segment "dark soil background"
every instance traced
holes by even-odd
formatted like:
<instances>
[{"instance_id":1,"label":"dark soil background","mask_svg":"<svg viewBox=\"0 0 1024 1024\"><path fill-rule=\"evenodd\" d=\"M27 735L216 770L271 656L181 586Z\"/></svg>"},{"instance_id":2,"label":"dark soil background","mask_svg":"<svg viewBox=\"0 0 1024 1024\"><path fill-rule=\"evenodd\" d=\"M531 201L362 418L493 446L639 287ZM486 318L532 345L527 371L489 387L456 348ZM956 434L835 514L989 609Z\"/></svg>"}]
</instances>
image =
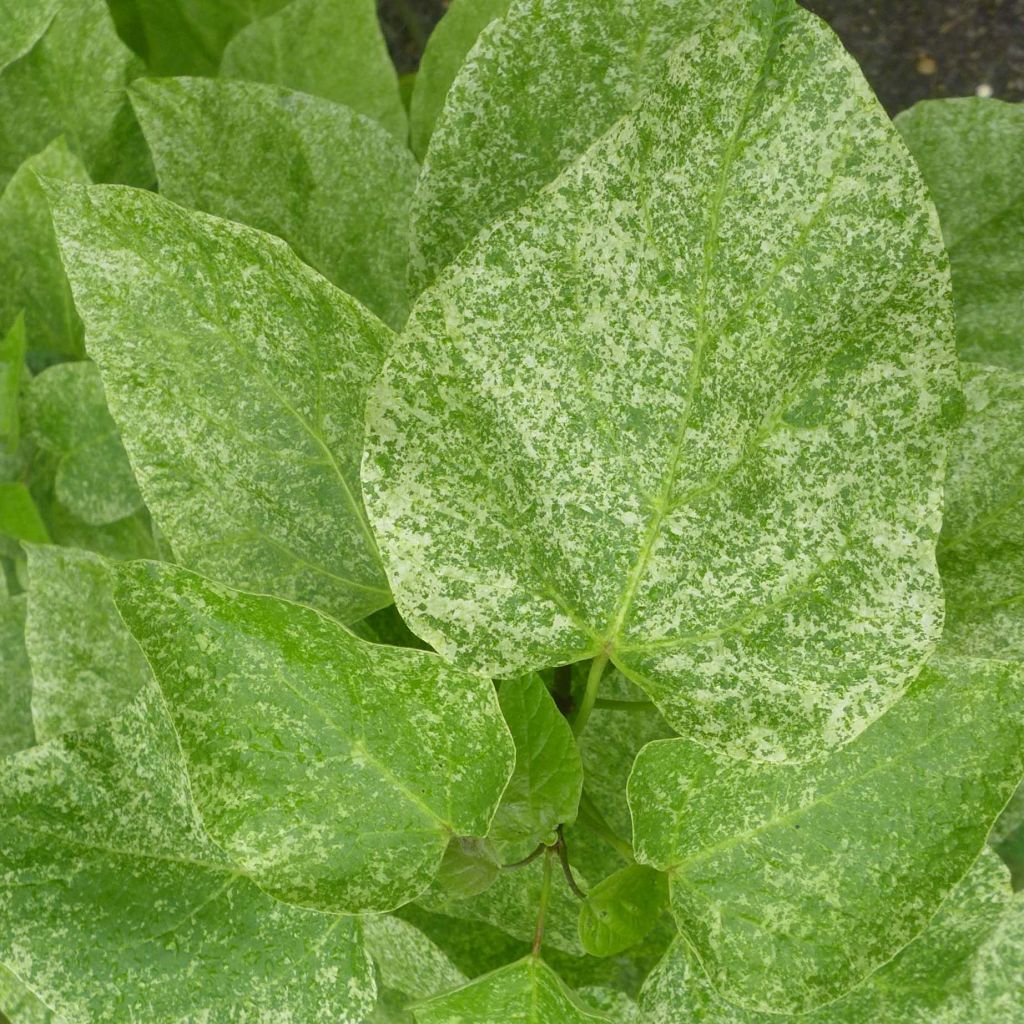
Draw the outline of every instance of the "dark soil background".
<instances>
[{"instance_id":1,"label":"dark soil background","mask_svg":"<svg viewBox=\"0 0 1024 1024\"><path fill-rule=\"evenodd\" d=\"M804 5L829 22L864 69L865 75L892 116L921 99L979 94L1015 101L1024 100L1024 0L803 0ZM414 71L431 29L447 7L447 0L379 0L379 9L391 51L401 73Z\"/></svg>"}]
</instances>

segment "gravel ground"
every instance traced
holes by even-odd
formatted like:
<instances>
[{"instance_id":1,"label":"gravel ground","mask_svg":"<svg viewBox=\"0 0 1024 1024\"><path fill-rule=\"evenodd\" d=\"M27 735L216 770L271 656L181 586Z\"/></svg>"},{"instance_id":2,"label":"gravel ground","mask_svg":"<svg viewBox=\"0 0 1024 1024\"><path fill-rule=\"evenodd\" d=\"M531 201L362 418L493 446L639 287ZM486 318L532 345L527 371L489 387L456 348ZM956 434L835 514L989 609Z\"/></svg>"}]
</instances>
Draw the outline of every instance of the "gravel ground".
<instances>
[{"instance_id":1,"label":"gravel ground","mask_svg":"<svg viewBox=\"0 0 1024 1024\"><path fill-rule=\"evenodd\" d=\"M829 22L861 64L866 75L890 113L895 114L922 98L982 94L1017 101L1024 100L1024 0L804 0L806 6ZM447 5L447 0L380 0L379 7L393 56L402 72L414 71L431 30Z\"/></svg>"}]
</instances>

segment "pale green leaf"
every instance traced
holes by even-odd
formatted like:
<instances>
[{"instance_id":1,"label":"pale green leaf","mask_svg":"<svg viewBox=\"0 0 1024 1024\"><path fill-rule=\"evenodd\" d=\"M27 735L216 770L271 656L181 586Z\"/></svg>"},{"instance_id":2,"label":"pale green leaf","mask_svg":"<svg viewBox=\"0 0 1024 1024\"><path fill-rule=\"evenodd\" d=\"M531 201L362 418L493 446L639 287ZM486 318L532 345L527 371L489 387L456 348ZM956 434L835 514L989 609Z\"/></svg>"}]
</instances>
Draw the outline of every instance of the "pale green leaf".
<instances>
[{"instance_id":1,"label":"pale green leaf","mask_svg":"<svg viewBox=\"0 0 1024 1024\"><path fill-rule=\"evenodd\" d=\"M25 641L33 673L32 716L39 741L102 723L122 709L151 675L143 655L122 621L114 603L112 566L98 555L74 548L34 545L28 548L29 591Z\"/></svg>"},{"instance_id":2,"label":"pale green leaf","mask_svg":"<svg viewBox=\"0 0 1024 1024\"><path fill-rule=\"evenodd\" d=\"M358 1024L372 1007L375 995L371 964L362 947L359 919L300 911L270 898L237 870L203 832L195 813L175 737L155 689L146 687L128 709L105 726L52 741L0 764L0 958L65 1021L95 1024L204 1022L208 1024L268 1024L294 1020L309 1024Z\"/></svg>"},{"instance_id":3,"label":"pale green leaf","mask_svg":"<svg viewBox=\"0 0 1024 1024\"><path fill-rule=\"evenodd\" d=\"M1016 1024L1024 1007L1024 899L1012 897L1005 870L990 852L978 861L918 938L845 998L807 1015L787 1017L736 1008L718 997L683 939L678 939L643 988L641 1003L646 1024L677 1024L680 1020L707 1024L867 1024Z\"/></svg>"},{"instance_id":4,"label":"pale green leaf","mask_svg":"<svg viewBox=\"0 0 1024 1024\"><path fill-rule=\"evenodd\" d=\"M19 313L4 336L0 340L0 451L9 456L15 456L18 449L21 427L19 403L24 366L25 348L25 327L23 314Z\"/></svg>"},{"instance_id":5,"label":"pale green leaf","mask_svg":"<svg viewBox=\"0 0 1024 1024\"><path fill-rule=\"evenodd\" d=\"M471 49L484 29L493 21L504 16L510 5L510 0L452 0L444 15L431 34L419 65L411 98L409 115L411 146L418 159L424 159L434 126L441 112L450 88Z\"/></svg>"},{"instance_id":6,"label":"pale green leaf","mask_svg":"<svg viewBox=\"0 0 1024 1024\"><path fill-rule=\"evenodd\" d=\"M405 282L409 231L409 211L418 170L409 151L378 124L326 100L259 83L194 79L146 79L134 85L131 97L153 154L162 194L181 205L239 221L284 238L304 261L394 326L400 326L409 308Z\"/></svg>"},{"instance_id":7,"label":"pale green leaf","mask_svg":"<svg viewBox=\"0 0 1024 1024\"><path fill-rule=\"evenodd\" d=\"M655 92L547 189L472 243L418 303L368 399L364 494L399 610L416 634L461 666L501 677L602 654L643 687L675 730L736 754L769 760L808 759L852 738L896 700L939 639L943 602L933 555L939 528L947 411L958 399L946 260L934 214L912 160L854 64L827 26L786 0L731 13L673 56Z\"/></svg>"},{"instance_id":8,"label":"pale green leaf","mask_svg":"<svg viewBox=\"0 0 1024 1024\"><path fill-rule=\"evenodd\" d=\"M50 538L46 526L41 517L31 494L26 486L19 482L2 482L0 486L0 534L13 540L34 543L48 543Z\"/></svg>"},{"instance_id":9,"label":"pale green leaf","mask_svg":"<svg viewBox=\"0 0 1024 1024\"><path fill-rule=\"evenodd\" d=\"M82 163L67 147L62 135L41 152L29 158L17 169L0 198L0 323L8 323L19 312L24 310L27 330L26 347L43 362L59 358L81 358L83 351L82 326L75 309L57 248L48 205L37 176L88 184L89 178Z\"/></svg>"},{"instance_id":10,"label":"pale green leaf","mask_svg":"<svg viewBox=\"0 0 1024 1024\"><path fill-rule=\"evenodd\" d=\"M363 922L364 938L367 949L376 964L384 987L397 991L412 999L424 999L440 991L461 985L467 980L445 953L417 928L405 921L390 915L367 916Z\"/></svg>"},{"instance_id":11,"label":"pale green leaf","mask_svg":"<svg viewBox=\"0 0 1024 1024\"><path fill-rule=\"evenodd\" d=\"M186 758L196 802L210 835L268 892L290 902L331 912L387 911L416 897L433 879L451 834L485 836L514 763L514 751L490 681L451 668L433 653L369 645L317 611L269 597L240 594L181 569L155 563L132 563L120 568L114 600L147 658L166 699Z\"/></svg>"},{"instance_id":12,"label":"pale green leaf","mask_svg":"<svg viewBox=\"0 0 1024 1024\"><path fill-rule=\"evenodd\" d=\"M59 1024L59 1020L47 1006L43 1003L13 974L0 965L0 1019L5 1019L12 1024Z\"/></svg>"},{"instance_id":13,"label":"pale green leaf","mask_svg":"<svg viewBox=\"0 0 1024 1024\"><path fill-rule=\"evenodd\" d=\"M912 940L976 859L991 826L1024 773L1024 669L1004 663L947 657L924 670L902 701L854 741L825 760L807 766L747 764L718 757L685 738L652 743L639 756L628 786L637 860L669 872L671 906L681 933L695 950L716 988L733 1004L774 1012L802 1013L843 995Z\"/></svg>"},{"instance_id":14,"label":"pale green leaf","mask_svg":"<svg viewBox=\"0 0 1024 1024\"><path fill-rule=\"evenodd\" d=\"M1024 371L1024 174L1024 105L991 99L959 98L923 101L896 118L896 124L918 162L938 209L952 265L959 349L964 358Z\"/></svg>"},{"instance_id":15,"label":"pale green leaf","mask_svg":"<svg viewBox=\"0 0 1024 1024\"><path fill-rule=\"evenodd\" d=\"M522 842L533 845L549 837L558 824L575 822L583 781L582 763L571 728L556 706L542 679L535 672L519 678L503 682L499 692L501 710L515 742L516 752L515 770L504 793L490 833L491 838L504 842Z\"/></svg>"},{"instance_id":16,"label":"pale green leaf","mask_svg":"<svg viewBox=\"0 0 1024 1024\"><path fill-rule=\"evenodd\" d=\"M0 70L27 53L46 30L62 0L0 0L0 22L5 27L0 39Z\"/></svg>"},{"instance_id":17,"label":"pale green leaf","mask_svg":"<svg viewBox=\"0 0 1024 1024\"><path fill-rule=\"evenodd\" d=\"M1024 445L1024 375L1004 369L965 364L962 369L966 396L966 416L952 439L947 478L944 521L938 552L946 600L945 638L959 651L975 656L1024 660Z\"/></svg>"},{"instance_id":18,"label":"pale green leaf","mask_svg":"<svg viewBox=\"0 0 1024 1024\"><path fill-rule=\"evenodd\" d=\"M32 746L36 743L31 709L32 675L25 645L26 600L24 595L11 596L0 592L0 758ZM0 1010L6 1009L0 999Z\"/></svg>"},{"instance_id":19,"label":"pale green leaf","mask_svg":"<svg viewBox=\"0 0 1024 1024\"><path fill-rule=\"evenodd\" d=\"M101 526L129 516L142 509L142 499L115 424L109 413L99 372L92 362L76 362L50 367L33 379L27 391L25 410L28 427L35 441L57 458L54 492L57 499L77 518L88 525Z\"/></svg>"},{"instance_id":20,"label":"pale green leaf","mask_svg":"<svg viewBox=\"0 0 1024 1024\"><path fill-rule=\"evenodd\" d=\"M243 226L184 210L148 192L114 187L80 188L68 185L55 199L54 213L64 260L86 328L88 350L100 368L111 413L120 430L146 504L179 562L230 584L311 604L351 622L391 602L362 505L358 481L364 395L392 340L389 329L307 267L282 242Z\"/></svg>"},{"instance_id":21,"label":"pale green leaf","mask_svg":"<svg viewBox=\"0 0 1024 1024\"><path fill-rule=\"evenodd\" d=\"M413 1006L412 1011L418 1024L584 1024L588 1021L608 1021L606 1017L585 1009L551 969L539 957L529 956L470 983L461 988Z\"/></svg>"},{"instance_id":22,"label":"pale green leaf","mask_svg":"<svg viewBox=\"0 0 1024 1024\"><path fill-rule=\"evenodd\" d=\"M447 897L473 897L489 888L497 878L500 867L497 850L489 840L458 836L453 836L449 842L436 875L434 886Z\"/></svg>"},{"instance_id":23,"label":"pale green leaf","mask_svg":"<svg viewBox=\"0 0 1024 1024\"><path fill-rule=\"evenodd\" d=\"M395 71L379 25L375 0L293 0L281 9L241 30L226 46L220 68L221 76L274 84L328 99L379 122L404 145L409 130Z\"/></svg>"},{"instance_id":24,"label":"pale green leaf","mask_svg":"<svg viewBox=\"0 0 1024 1024\"><path fill-rule=\"evenodd\" d=\"M655 927L662 912L667 905L668 889L666 875L645 865L634 864L621 869L592 888L580 910L579 929L581 943L588 953L601 957L612 956L637 944Z\"/></svg>"},{"instance_id":25,"label":"pale green leaf","mask_svg":"<svg viewBox=\"0 0 1024 1024\"><path fill-rule=\"evenodd\" d=\"M118 37L104 0L60 0L45 30L22 56L0 69L0 185L5 185L23 161L63 134L71 151L81 158L93 179L148 184L153 176L148 155L126 94L126 85L142 71L142 65ZM23 0L27 4L36 4L38 0Z\"/></svg>"}]
</instances>

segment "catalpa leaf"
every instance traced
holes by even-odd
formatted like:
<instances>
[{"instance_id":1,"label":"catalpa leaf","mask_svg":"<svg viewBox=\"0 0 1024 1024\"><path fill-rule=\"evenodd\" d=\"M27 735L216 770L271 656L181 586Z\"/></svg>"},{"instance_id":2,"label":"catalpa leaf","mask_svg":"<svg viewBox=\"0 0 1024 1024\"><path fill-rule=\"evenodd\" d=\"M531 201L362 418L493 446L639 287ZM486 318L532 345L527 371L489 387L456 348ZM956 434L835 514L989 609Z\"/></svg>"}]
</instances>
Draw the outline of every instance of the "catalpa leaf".
<instances>
[{"instance_id":1,"label":"catalpa leaf","mask_svg":"<svg viewBox=\"0 0 1024 1024\"><path fill-rule=\"evenodd\" d=\"M48 206L38 176L87 184L90 178L80 160L69 150L64 137L58 137L42 152L28 158L16 171L0 197L0 320L8 323L19 311L24 311L26 322L26 345L36 365L58 358L81 358L83 351L82 325L75 309L58 251Z\"/></svg>"},{"instance_id":2,"label":"catalpa leaf","mask_svg":"<svg viewBox=\"0 0 1024 1024\"><path fill-rule=\"evenodd\" d=\"M357 1024L368 1013L376 997L371 964L363 948L357 918L310 913L272 900L233 866L202 830L190 800L188 783L175 738L155 689L147 686L123 713L108 724L50 742L0 764L0 959L64 1020L116 1024L130 1019L163 1024L202 1020L211 1024L297 1019L317 1024Z\"/></svg>"},{"instance_id":3,"label":"catalpa leaf","mask_svg":"<svg viewBox=\"0 0 1024 1024\"><path fill-rule=\"evenodd\" d=\"M419 160L424 158L435 123L442 110L450 88L466 58L484 29L493 21L502 18L510 6L510 0L452 0L429 38L419 65L410 102L409 121L411 147Z\"/></svg>"},{"instance_id":4,"label":"catalpa leaf","mask_svg":"<svg viewBox=\"0 0 1024 1024\"><path fill-rule=\"evenodd\" d=\"M370 645L317 611L269 597L240 594L181 569L155 563L130 563L119 570L115 599L123 618L145 654L167 702L188 766L195 799L208 831L244 871L270 893L286 901L329 912L386 911L414 898L431 882L452 834L485 836L514 763L514 752L491 682L450 667L431 653Z\"/></svg>"},{"instance_id":5,"label":"catalpa leaf","mask_svg":"<svg viewBox=\"0 0 1024 1024\"><path fill-rule=\"evenodd\" d=\"M9 456L15 456L18 450L21 430L21 420L19 403L24 367L25 345L25 327L23 314L19 313L4 336L0 340L0 451Z\"/></svg>"},{"instance_id":6,"label":"catalpa leaf","mask_svg":"<svg viewBox=\"0 0 1024 1024\"><path fill-rule=\"evenodd\" d=\"M492 839L509 843L522 842L533 845L550 836L559 823L572 823L575 819L583 783L582 763L571 728L556 706L542 679L534 673L502 683L499 693L501 710L515 742L516 752L515 770L504 793L490 833Z\"/></svg>"},{"instance_id":7,"label":"catalpa leaf","mask_svg":"<svg viewBox=\"0 0 1024 1024\"><path fill-rule=\"evenodd\" d=\"M455 78L436 122L415 199L412 280L417 292L432 281L479 231L544 187L618 119L632 109L646 90L663 82L667 52L722 12L722 5L703 0L531 0L513 0L504 17L488 25ZM699 89L707 94L719 87L716 78L704 78ZM758 0L742 0L740 7L756 9Z\"/></svg>"},{"instance_id":8,"label":"catalpa leaf","mask_svg":"<svg viewBox=\"0 0 1024 1024\"><path fill-rule=\"evenodd\" d=\"M966 398L966 416L952 439L947 475L945 511L938 552L946 599L946 635L961 651L979 657L1024 659L1024 447L1024 375L1005 369L966 364L962 368Z\"/></svg>"},{"instance_id":9,"label":"catalpa leaf","mask_svg":"<svg viewBox=\"0 0 1024 1024\"><path fill-rule=\"evenodd\" d=\"M0 705L0 758L35 745L35 736L31 709L32 675L25 644L26 599L24 595L0 594ZM6 1010L4 1004L0 1000L0 1010Z\"/></svg>"},{"instance_id":10,"label":"catalpa leaf","mask_svg":"<svg viewBox=\"0 0 1024 1024\"><path fill-rule=\"evenodd\" d=\"M368 398L364 494L399 609L416 634L461 666L499 677L594 656L606 657L648 692L673 729L736 755L783 761L814 757L854 737L898 697L940 637L943 602L933 556L940 520L946 410L958 400L946 261L935 216L913 163L853 62L827 27L785 0L731 13L677 52L646 101L533 200L478 238L421 298Z\"/></svg>"},{"instance_id":11,"label":"catalpa leaf","mask_svg":"<svg viewBox=\"0 0 1024 1024\"><path fill-rule=\"evenodd\" d=\"M142 508L142 499L115 424L109 413L99 372L94 363L78 362L52 366L33 379L26 396L26 418L34 440L57 458L54 492L57 499L75 516L88 525L104 525L129 516Z\"/></svg>"},{"instance_id":12,"label":"catalpa leaf","mask_svg":"<svg viewBox=\"0 0 1024 1024\"><path fill-rule=\"evenodd\" d=\"M991 825L1024 774L1024 671L1016 665L946 656L923 671L903 700L853 742L823 761L808 765L747 764L717 756L685 738L652 743L640 754L628 785L637 859L669 873L671 906L679 928L722 997L736 1005L769 1012L802 1013L842 996L915 938L980 853Z\"/></svg>"},{"instance_id":13,"label":"catalpa leaf","mask_svg":"<svg viewBox=\"0 0 1024 1024\"><path fill-rule=\"evenodd\" d=\"M0 965L0 1014L10 1024L60 1024L59 1020L47 1006L43 1003L13 974Z\"/></svg>"},{"instance_id":14,"label":"catalpa leaf","mask_svg":"<svg viewBox=\"0 0 1024 1024\"><path fill-rule=\"evenodd\" d=\"M334 101L380 123L404 145L408 132L408 122L399 91L398 80L378 22L376 4L371 0L293 0L280 10L243 28L226 46L219 70L222 76L278 85Z\"/></svg>"},{"instance_id":15,"label":"catalpa leaf","mask_svg":"<svg viewBox=\"0 0 1024 1024\"><path fill-rule=\"evenodd\" d=\"M132 88L132 99L154 157L162 194L180 204L251 225L283 238L308 264L395 326L401 326L408 308L404 277L409 235L409 209L418 170L409 151L379 125L326 100L258 83L196 79L143 80Z\"/></svg>"},{"instance_id":16,"label":"catalpa leaf","mask_svg":"<svg viewBox=\"0 0 1024 1024\"><path fill-rule=\"evenodd\" d=\"M666 875L645 865L633 864L606 878L591 890L581 908L578 927L582 945L590 955L605 957L621 952L641 941L656 926L659 917L667 905L668 889Z\"/></svg>"},{"instance_id":17,"label":"catalpa leaf","mask_svg":"<svg viewBox=\"0 0 1024 1024\"><path fill-rule=\"evenodd\" d=\"M920 166L938 210L952 265L959 351L964 358L1024 371L1024 176L1024 106L989 99L961 98L920 102L897 118L896 124Z\"/></svg>"},{"instance_id":18,"label":"catalpa leaf","mask_svg":"<svg viewBox=\"0 0 1024 1024\"><path fill-rule=\"evenodd\" d=\"M410 999L424 999L438 992L464 984L467 979L442 950L412 924L394 916L385 914L366 917L363 922L365 944L378 969L384 987L401 993Z\"/></svg>"},{"instance_id":19,"label":"catalpa leaf","mask_svg":"<svg viewBox=\"0 0 1024 1024\"><path fill-rule=\"evenodd\" d=\"M29 588L25 640L32 668L32 717L40 743L61 734L100 724L122 710L150 676L146 660L120 617L114 602L114 577L112 565L100 556L76 548L32 545L28 549Z\"/></svg>"},{"instance_id":20,"label":"catalpa leaf","mask_svg":"<svg viewBox=\"0 0 1024 1024\"><path fill-rule=\"evenodd\" d=\"M360 497L357 472L362 443L362 409L365 392L392 340L387 327L305 265L281 241L243 226L185 210L148 192L114 187L67 187L54 197L54 214L63 257L86 329L89 352L99 366L108 401L146 502L178 561L230 584L311 604L351 622L391 603Z\"/></svg>"},{"instance_id":21,"label":"catalpa leaf","mask_svg":"<svg viewBox=\"0 0 1024 1024\"><path fill-rule=\"evenodd\" d=\"M845 998L807 1015L789 1018L738 1008L719 998L682 939L677 940L645 984L640 1000L645 1022L652 1024L675 1024L679 1021L699 1021L705 1024L878 1024L883 1021L922 1024L1014 1024L1024 1007L1024 962L1020 955L1024 936L1024 900L1012 896L1005 870L995 855L986 852L965 877L920 936Z\"/></svg>"},{"instance_id":22,"label":"catalpa leaf","mask_svg":"<svg viewBox=\"0 0 1024 1024\"><path fill-rule=\"evenodd\" d=\"M418 1024L554 1024L584 1024L588 1021L608 1021L606 1017L585 1009L551 969L539 957L529 956L455 990L413 1006L412 1011Z\"/></svg>"},{"instance_id":23,"label":"catalpa leaf","mask_svg":"<svg viewBox=\"0 0 1024 1024\"><path fill-rule=\"evenodd\" d=\"M104 0L61 0L47 8L53 12L42 34L23 55L0 69L0 185L5 185L25 158L44 149L56 136L64 134L70 149L82 159L93 179L146 185L152 176L148 155L128 101L126 85L144 69L118 37ZM38 6L38 0L22 0L26 6Z\"/></svg>"}]
</instances>

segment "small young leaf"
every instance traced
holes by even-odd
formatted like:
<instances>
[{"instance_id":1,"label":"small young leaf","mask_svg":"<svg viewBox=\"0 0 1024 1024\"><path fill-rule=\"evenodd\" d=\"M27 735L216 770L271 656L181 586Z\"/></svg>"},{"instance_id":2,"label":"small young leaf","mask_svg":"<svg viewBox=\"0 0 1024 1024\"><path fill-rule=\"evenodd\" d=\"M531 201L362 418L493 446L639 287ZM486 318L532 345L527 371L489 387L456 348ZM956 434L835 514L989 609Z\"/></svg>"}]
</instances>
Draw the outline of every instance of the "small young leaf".
<instances>
[{"instance_id":1,"label":"small young leaf","mask_svg":"<svg viewBox=\"0 0 1024 1024\"><path fill-rule=\"evenodd\" d=\"M412 1012L418 1024L457 1024L464 1021L476 1024L585 1024L589 1021L608 1021L606 1017L585 1009L551 969L539 957L529 956L453 991L413 1006Z\"/></svg>"},{"instance_id":2,"label":"small young leaf","mask_svg":"<svg viewBox=\"0 0 1024 1024\"><path fill-rule=\"evenodd\" d=\"M99 372L92 362L78 362L53 366L35 377L27 390L25 413L28 427L37 443L57 458L54 492L57 499L76 517L88 525L101 526L124 518L142 509L142 498L114 422L109 413Z\"/></svg>"},{"instance_id":3,"label":"small young leaf","mask_svg":"<svg viewBox=\"0 0 1024 1024\"><path fill-rule=\"evenodd\" d=\"M204 834L196 816L176 740L156 689L148 685L124 712L108 724L50 742L0 764L0 958L64 1020L111 1024L130 1020L164 1024L186 1021L226 1024L294 1020L317 1024L362 1020L376 999L371 963L362 947L360 923L357 918L310 913L273 900L242 875Z\"/></svg>"},{"instance_id":4,"label":"small young leaf","mask_svg":"<svg viewBox=\"0 0 1024 1024\"><path fill-rule=\"evenodd\" d=\"M1024 175L1024 105L987 99L961 98L923 101L897 117L896 124L920 166L938 210L952 265L959 349L963 358L1024 371Z\"/></svg>"},{"instance_id":5,"label":"small young leaf","mask_svg":"<svg viewBox=\"0 0 1024 1024\"><path fill-rule=\"evenodd\" d=\"M475 896L489 888L497 879L500 867L495 849L489 841L467 837L453 836L449 842L435 879L435 885L438 891L457 899Z\"/></svg>"},{"instance_id":6,"label":"small young leaf","mask_svg":"<svg viewBox=\"0 0 1024 1024\"><path fill-rule=\"evenodd\" d=\"M321 97L343 105L382 124L404 147L408 131L408 122L399 91L398 80L382 34L374 0L293 0L277 12L258 20L240 31L226 46L220 68L221 76L277 85Z\"/></svg>"},{"instance_id":7,"label":"small young leaf","mask_svg":"<svg viewBox=\"0 0 1024 1024\"><path fill-rule=\"evenodd\" d=\"M64 137L59 137L40 153L28 158L17 170L0 198L0 323L8 322L23 309L26 321L26 345L36 369L57 358L80 359L84 353L82 324L75 309L56 243L48 205L38 177L88 184L90 179L82 163L68 148Z\"/></svg>"},{"instance_id":8,"label":"small young leaf","mask_svg":"<svg viewBox=\"0 0 1024 1024\"><path fill-rule=\"evenodd\" d=\"M26 600L24 595L10 596L2 591L2 582L0 582L0 701L0 758L32 746L36 743L31 707L32 674L25 645ZM0 1000L0 1010L5 1010L4 1004Z\"/></svg>"},{"instance_id":9,"label":"small young leaf","mask_svg":"<svg viewBox=\"0 0 1024 1024\"><path fill-rule=\"evenodd\" d=\"M60 0L41 35L23 56L0 69L0 187L6 184L19 165L30 155L38 152L63 133L71 150L81 158L93 179L147 185L153 178L146 148L129 104L125 86L143 70L142 65L119 39L104 0ZM39 0L21 0L27 6L37 5Z\"/></svg>"},{"instance_id":10,"label":"small young leaf","mask_svg":"<svg viewBox=\"0 0 1024 1024\"><path fill-rule=\"evenodd\" d=\"M435 654L367 644L321 613L269 597L244 595L183 570L156 563L133 563L119 568L115 597L118 609L146 656L168 704L188 766L195 799L209 833L250 877L279 899L328 912L388 911L417 896L435 875L451 834L484 836L514 764L514 751L490 682L447 666Z\"/></svg>"},{"instance_id":11,"label":"small young leaf","mask_svg":"<svg viewBox=\"0 0 1024 1024\"><path fill-rule=\"evenodd\" d=\"M945 657L924 670L904 699L848 746L821 762L804 766L747 764L716 757L688 739L653 742L639 756L629 786L637 859L669 872L671 904L677 924L723 997L736 1005L771 1012L803 1013L845 994L914 938L980 853L990 827L1024 773L1024 670L1012 664Z\"/></svg>"},{"instance_id":12,"label":"small young leaf","mask_svg":"<svg viewBox=\"0 0 1024 1024\"><path fill-rule=\"evenodd\" d=\"M668 888L666 875L645 865L634 864L626 867L605 879L592 889L580 910L579 929L581 943L589 954L601 957L612 956L637 944L654 928L668 901Z\"/></svg>"},{"instance_id":13,"label":"small young leaf","mask_svg":"<svg viewBox=\"0 0 1024 1024\"><path fill-rule=\"evenodd\" d=\"M385 914L365 917L363 921L364 938L367 949L377 966L384 987L397 991L412 999L424 999L440 991L463 984L467 980L446 955L425 935L411 924L393 916Z\"/></svg>"},{"instance_id":14,"label":"small young leaf","mask_svg":"<svg viewBox=\"0 0 1024 1024\"><path fill-rule=\"evenodd\" d=\"M39 741L102 723L124 708L150 676L148 665L116 609L113 592L114 578L111 565L97 554L72 548L34 545L28 548L29 591L25 639L33 674L32 716Z\"/></svg>"},{"instance_id":15,"label":"small young leaf","mask_svg":"<svg viewBox=\"0 0 1024 1024\"><path fill-rule=\"evenodd\" d=\"M364 494L399 610L413 629L445 657L483 674L502 677L603 654L646 691L675 730L733 754L770 760L808 760L852 738L897 699L939 640L943 599L933 556L940 523L947 418L959 399L946 261L931 205L912 160L848 54L825 25L787 0L731 12L673 58L645 102L528 204L478 237L420 300L368 398Z\"/></svg>"},{"instance_id":16,"label":"small young leaf","mask_svg":"<svg viewBox=\"0 0 1024 1024\"><path fill-rule=\"evenodd\" d=\"M539 675L531 674L502 683L499 693L500 706L516 745L516 766L493 822L490 837L501 842L534 845L549 836L560 823L570 824L575 820L583 782L582 763L571 728L556 706Z\"/></svg>"},{"instance_id":17,"label":"small young leaf","mask_svg":"<svg viewBox=\"0 0 1024 1024\"><path fill-rule=\"evenodd\" d=\"M346 621L354 621L391 602L361 501L358 479L364 395L392 340L389 328L302 263L283 242L246 227L182 209L148 192L123 188L66 186L54 200L54 216L64 260L86 328L89 352L100 368L110 410L119 428L146 503L179 561L229 584L314 605Z\"/></svg>"},{"instance_id":18,"label":"small young leaf","mask_svg":"<svg viewBox=\"0 0 1024 1024\"><path fill-rule=\"evenodd\" d=\"M965 877L919 937L843 999L810 1014L787 1018L738 1008L720 999L683 939L678 939L643 987L641 1004L646 1024L676 1024L681 1021L698 1021L702 1024L868 1024L1015 1024L1024 1008L1024 899L1012 897L1004 868L993 854L986 852Z\"/></svg>"},{"instance_id":19,"label":"small young leaf","mask_svg":"<svg viewBox=\"0 0 1024 1024\"><path fill-rule=\"evenodd\" d=\"M962 368L966 398L966 417L952 438L947 476L944 521L937 554L946 598L945 638L961 652L972 656L1024 660L1024 444L1024 374L1003 369L966 364ZM1024 321L1020 340L1024 347Z\"/></svg>"},{"instance_id":20,"label":"small young leaf","mask_svg":"<svg viewBox=\"0 0 1024 1024\"><path fill-rule=\"evenodd\" d=\"M0 449L13 456L18 450L21 429L19 402L25 357L25 326L23 313L19 313L4 336L0 340Z\"/></svg>"},{"instance_id":21,"label":"small young leaf","mask_svg":"<svg viewBox=\"0 0 1024 1024\"><path fill-rule=\"evenodd\" d=\"M470 51L483 31L491 22L504 16L512 0L453 0L429 38L419 65L411 98L409 119L412 150L419 160L423 160L436 122L452 84Z\"/></svg>"},{"instance_id":22,"label":"small young leaf","mask_svg":"<svg viewBox=\"0 0 1024 1024\"><path fill-rule=\"evenodd\" d=\"M182 205L239 221L284 238L304 261L394 326L401 326L409 307L405 283L409 230L409 211L418 168L408 150L379 125L327 100L257 83L200 79L143 79L130 93L156 164L161 193Z\"/></svg>"}]
</instances>

